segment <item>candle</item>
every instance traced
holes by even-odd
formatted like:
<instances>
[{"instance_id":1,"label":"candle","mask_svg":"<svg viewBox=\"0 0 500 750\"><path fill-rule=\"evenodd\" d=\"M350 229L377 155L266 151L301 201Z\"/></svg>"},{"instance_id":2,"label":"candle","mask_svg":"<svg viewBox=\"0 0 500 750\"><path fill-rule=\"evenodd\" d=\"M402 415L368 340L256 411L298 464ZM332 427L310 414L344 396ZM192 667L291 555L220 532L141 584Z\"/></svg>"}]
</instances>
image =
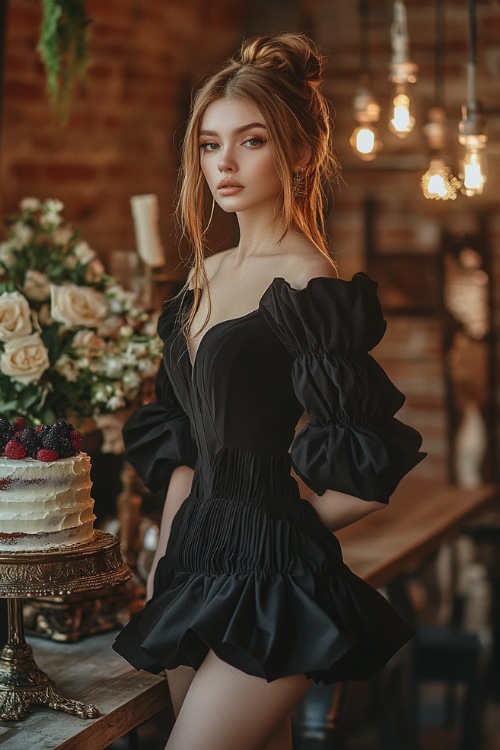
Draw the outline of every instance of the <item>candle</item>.
<instances>
[{"instance_id":1,"label":"candle","mask_svg":"<svg viewBox=\"0 0 500 750\"><path fill-rule=\"evenodd\" d=\"M159 213L157 196L153 194L131 196L131 205L136 237L137 247L139 255L146 265L150 267L159 267L165 264L165 257L159 234L158 221L158 217Z\"/></svg>"}]
</instances>

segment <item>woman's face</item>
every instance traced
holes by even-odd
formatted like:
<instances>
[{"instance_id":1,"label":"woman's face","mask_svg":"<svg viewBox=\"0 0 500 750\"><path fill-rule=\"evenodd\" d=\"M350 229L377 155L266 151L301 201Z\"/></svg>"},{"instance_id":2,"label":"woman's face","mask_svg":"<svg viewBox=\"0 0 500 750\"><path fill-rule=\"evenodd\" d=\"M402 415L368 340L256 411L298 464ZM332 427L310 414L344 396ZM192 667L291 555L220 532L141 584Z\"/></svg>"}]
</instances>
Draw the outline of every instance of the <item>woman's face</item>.
<instances>
[{"instance_id":1,"label":"woman's face","mask_svg":"<svg viewBox=\"0 0 500 750\"><path fill-rule=\"evenodd\" d=\"M278 197L282 191L282 185L275 167L269 141L269 135L264 118L256 105L247 100L232 98L224 98L212 102L206 109L201 122L199 139L201 168L214 199L222 209L228 212L239 212L272 207L273 211Z\"/></svg>"}]
</instances>

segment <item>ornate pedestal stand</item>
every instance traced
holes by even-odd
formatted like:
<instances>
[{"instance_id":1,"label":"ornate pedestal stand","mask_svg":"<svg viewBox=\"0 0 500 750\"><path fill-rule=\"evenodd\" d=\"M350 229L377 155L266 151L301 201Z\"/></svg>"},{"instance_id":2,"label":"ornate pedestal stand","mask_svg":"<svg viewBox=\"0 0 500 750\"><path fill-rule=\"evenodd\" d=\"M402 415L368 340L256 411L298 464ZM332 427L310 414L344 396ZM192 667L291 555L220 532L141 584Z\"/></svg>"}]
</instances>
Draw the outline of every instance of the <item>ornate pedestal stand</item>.
<instances>
[{"instance_id":1,"label":"ornate pedestal stand","mask_svg":"<svg viewBox=\"0 0 500 750\"><path fill-rule=\"evenodd\" d=\"M22 606L22 598L30 596L62 596L108 588L122 584L130 578L130 571L124 564L121 557L118 539L107 533L95 530L94 537L89 542L60 550L41 552L0 552L0 597L8 598L8 640L0 655L0 720L21 720L33 704L43 705L85 718L94 718L100 715L95 706L66 698L57 690L53 681L36 666L31 647L25 642Z\"/></svg>"}]
</instances>

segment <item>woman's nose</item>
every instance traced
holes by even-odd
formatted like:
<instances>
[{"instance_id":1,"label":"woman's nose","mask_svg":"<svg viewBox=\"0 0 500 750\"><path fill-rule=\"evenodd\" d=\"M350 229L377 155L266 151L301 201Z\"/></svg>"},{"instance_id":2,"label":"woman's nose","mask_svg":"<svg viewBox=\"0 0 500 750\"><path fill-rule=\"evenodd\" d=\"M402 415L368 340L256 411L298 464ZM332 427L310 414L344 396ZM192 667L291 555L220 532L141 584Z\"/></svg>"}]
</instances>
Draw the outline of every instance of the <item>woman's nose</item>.
<instances>
[{"instance_id":1,"label":"woman's nose","mask_svg":"<svg viewBox=\"0 0 500 750\"><path fill-rule=\"evenodd\" d=\"M219 171L222 172L235 171L236 167L234 158L231 155L227 150L224 150L219 160L218 167Z\"/></svg>"}]
</instances>

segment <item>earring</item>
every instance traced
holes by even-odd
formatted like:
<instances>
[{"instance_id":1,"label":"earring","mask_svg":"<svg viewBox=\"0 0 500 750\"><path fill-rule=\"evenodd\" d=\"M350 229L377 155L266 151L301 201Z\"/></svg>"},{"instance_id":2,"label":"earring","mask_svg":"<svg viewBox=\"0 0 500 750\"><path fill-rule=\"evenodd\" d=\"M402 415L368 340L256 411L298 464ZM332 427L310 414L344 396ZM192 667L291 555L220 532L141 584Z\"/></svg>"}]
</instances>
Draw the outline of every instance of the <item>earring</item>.
<instances>
[{"instance_id":1,"label":"earring","mask_svg":"<svg viewBox=\"0 0 500 750\"><path fill-rule=\"evenodd\" d=\"M300 168L299 170L293 173L292 184L292 192L295 197L305 196L306 194L303 175L304 169Z\"/></svg>"}]
</instances>

